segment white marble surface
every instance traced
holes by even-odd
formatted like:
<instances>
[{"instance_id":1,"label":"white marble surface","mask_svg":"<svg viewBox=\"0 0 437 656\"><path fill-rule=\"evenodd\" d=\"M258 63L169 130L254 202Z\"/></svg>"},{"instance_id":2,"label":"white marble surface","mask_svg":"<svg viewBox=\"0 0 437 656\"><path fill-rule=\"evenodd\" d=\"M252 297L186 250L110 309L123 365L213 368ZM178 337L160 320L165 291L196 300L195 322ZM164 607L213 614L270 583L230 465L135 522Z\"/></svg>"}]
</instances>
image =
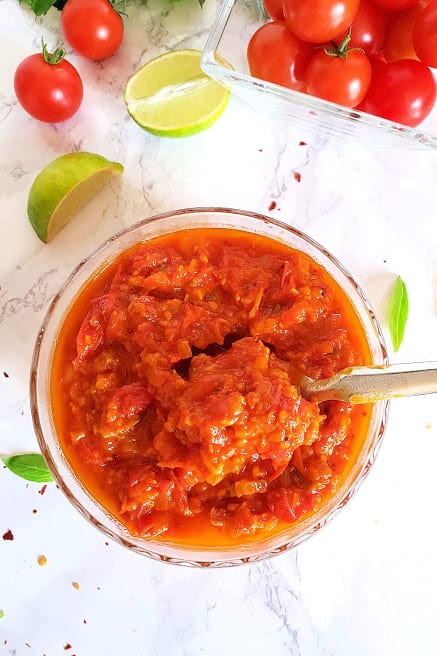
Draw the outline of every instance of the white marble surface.
<instances>
[{"instance_id":1,"label":"white marble surface","mask_svg":"<svg viewBox=\"0 0 437 656\"><path fill-rule=\"evenodd\" d=\"M405 279L410 297L410 314L403 345L392 361L436 360L437 306L437 152L370 152L353 145L321 150L299 144L300 135L291 128L266 120L233 98L223 117L208 132L183 140L165 140L148 135L127 117L121 94L127 76L143 62L170 48L203 46L215 12L214 0L207 0L202 12L194 0L171 3L158 0L130 7L124 44L117 55L100 65L69 55L84 79L85 95L79 114L61 126L41 124L26 115L13 97L13 73L21 58L37 50L42 34L52 46L59 33L56 9L37 21L14 0L0 0L0 195L1 199L0 318L0 454L9 454L37 449L29 411L28 378L34 339L50 299L75 264L116 230L160 211L190 206L215 205L258 210L298 226L331 250L355 275L374 305L388 341L387 300L397 274ZM393 401L385 439L373 470L349 505L323 530L295 550L261 563L222 570L200 570L156 563L108 541L78 514L52 483L41 496L41 485L24 482L0 468L0 536L11 528L15 540L0 542L0 651L1 656L125 656L385 656L436 655L437 542L435 535L437 428L435 396ZM47 246L38 241L26 218L27 191L39 169L59 154L82 148L123 162L126 172L103 191ZM40 553L48 557L45 568L36 563Z\"/></svg>"}]
</instances>

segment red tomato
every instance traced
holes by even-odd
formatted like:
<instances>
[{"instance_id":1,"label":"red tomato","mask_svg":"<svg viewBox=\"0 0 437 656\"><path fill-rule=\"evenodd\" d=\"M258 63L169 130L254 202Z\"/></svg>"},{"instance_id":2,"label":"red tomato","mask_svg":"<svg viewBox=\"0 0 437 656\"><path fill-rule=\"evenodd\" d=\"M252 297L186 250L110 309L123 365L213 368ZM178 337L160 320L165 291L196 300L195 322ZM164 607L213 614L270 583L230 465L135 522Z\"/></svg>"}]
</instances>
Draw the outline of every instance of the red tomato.
<instances>
[{"instance_id":1,"label":"red tomato","mask_svg":"<svg viewBox=\"0 0 437 656\"><path fill-rule=\"evenodd\" d=\"M372 81L369 90L358 109L414 128L425 119L432 109L435 103L437 92L437 86L433 75L429 68L421 62L413 60L401 60L386 64L380 62L373 69Z\"/></svg>"},{"instance_id":2,"label":"red tomato","mask_svg":"<svg viewBox=\"0 0 437 656\"><path fill-rule=\"evenodd\" d=\"M374 55L381 50L384 40L386 25L386 12L368 0L361 0L359 6L358 11L351 25L351 38L347 46L361 48L369 56ZM340 36L334 40L339 44L346 37L347 31Z\"/></svg>"},{"instance_id":3,"label":"red tomato","mask_svg":"<svg viewBox=\"0 0 437 656\"><path fill-rule=\"evenodd\" d=\"M43 52L31 55L24 59L17 67L14 77L14 87L17 98L21 105L30 115L39 120L47 122L59 122L64 121L74 115L79 108L83 97L83 86L82 81L77 71L69 62L64 59L64 50L60 47L53 53L49 53L43 43Z\"/></svg>"},{"instance_id":4,"label":"red tomato","mask_svg":"<svg viewBox=\"0 0 437 656\"><path fill-rule=\"evenodd\" d=\"M285 21L289 30L301 40L316 44L328 42L335 39L347 30L358 12L359 0L283 0L283 8Z\"/></svg>"},{"instance_id":5,"label":"red tomato","mask_svg":"<svg viewBox=\"0 0 437 656\"><path fill-rule=\"evenodd\" d=\"M302 42L290 33L283 21L273 21L263 25L253 35L248 45L247 54L250 71L253 76L274 83L296 90L302 89L306 70L314 51L310 44Z\"/></svg>"},{"instance_id":6,"label":"red tomato","mask_svg":"<svg viewBox=\"0 0 437 656\"><path fill-rule=\"evenodd\" d=\"M284 20L284 17L282 4L282 0L264 0L263 4L266 12L271 19L275 20Z\"/></svg>"},{"instance_id":7,"label":"red tomato","mask_svg":"<svg viewBox=\"0 0 437 656\"><path fill-rule=\"evenodd\" d=\"M114 54L121 44L124 32L123 21L108 0L68 0L62 11L61 18L61 25L64 36L75 51L88 59L95 60L102 60Z\"/></svg>"},{"instance_id":8,"label":"red tomato","mask_svg":"<svg viewBox=\"0 0 437 656\"><path fill-rule=\"evenodd\" d=\"M381 57L381 53L376 54L378 55L368 58L371 65L372 70L372 74L371 83L378 74L379 69L384 69L387 64L387 62ZM366 95L362 102L357 105L355 109L359 111L367 111L364 106L366 99ZM370 84L368 91L368 93L370 89Z\"/></svg>"},{"instance_id":9,"label":"red tomato","mask_svg":"<svg viewBox=\"0 0 437 656\"><path fill-rule=\"evenodd\" d=\"M365 96L370 85L372 74L371 65L365 53L358 49L352 49L345 52L343 56L337 56L327 53L325 49L320 49L314 55L308 67L306 77L306 92L312 95L352 108L359 104Z\"/></svg>"},{"instance_id":10,"label":"red tomato","mask_svg":"<svg viewBox=\"0 0 437 656\"><path fill-rule=\"evenodd\" d=\"M432 67L437 68L437 1L435 0L418 13L413 31L412 40L414 48L420 60L427 65Z\"/></svg>"},{"instance_id":11,"label":"red tomato","mask_svg":"<svg viewBox=\"0 0 437 656\"><path fill-rule=\"evenodd\" d=\"M388 18L383 49L385 57L387 62L393 62L402 59L412 59L419 60L413 45L413 29L418 15L426 4L423 0L407 10L397 12L393 12Z\"/></svg>"},{"instance_id":12,"label":"red tomato","mask_svg":"<svg viewBox=\"0 0 437 656\"><path fill-rule=\"evenodd\" d=\"M406 9L411 7L417 4L418 0L371 0L376 4L385 9L393 11L398 11Z\"/></svg>"}]
</instances>

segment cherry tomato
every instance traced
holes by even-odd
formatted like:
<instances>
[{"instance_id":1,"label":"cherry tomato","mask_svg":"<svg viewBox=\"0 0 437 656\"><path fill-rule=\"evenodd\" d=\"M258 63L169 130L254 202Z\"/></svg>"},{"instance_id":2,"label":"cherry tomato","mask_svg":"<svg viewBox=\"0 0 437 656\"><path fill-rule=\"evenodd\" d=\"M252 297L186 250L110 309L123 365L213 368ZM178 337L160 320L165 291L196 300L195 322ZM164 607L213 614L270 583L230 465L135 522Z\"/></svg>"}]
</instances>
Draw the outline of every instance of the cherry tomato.
<instances>
[{"instance_id":1,"label":"cherry tomato","mask_svg":"<svg viewBox=\"0 0 437 656\"><path fill-rule=\"evenodd\" d=\"M352 47L361 48L368 56L372 56L381 50L384 42L386 23L386 11L375 5L369 0L361 0L359 6L358 11L351 25L351 38L348 47ZM341 36L335 39L336 43L341 43L346 36L347 32L344 32Z\"/></svg>"},{"instance_id":2,"label":"cherry tomato","mask_svg":"<svg viewBox=\"0 0 437 656\"><path fill-rule=\"evenodd\" d=\"M371 83L379 73L379 69L383 70L388 63L381 57L381 53L379 53L373 57L369 57L369 61L371 65L372 72ZM354 108L359 111L367 111L364 106L366 101L367 93L363 100L358 105ZM368 91L368 93L370 89L370 84Z\"/></svg>"},{"instance_id":3,"label":"cherry tomato","mask_svg":"<svg viewBox=\"0 0 437 656\"><path fill-rule=\"evenodd\" d=\"M24 59L17 67L14 77L14 87L17 98L21 105L30 115L39 120L52 123L64 121L73 116L80 106L83 98L83 84L78 72L70 63L63 58L65 53L64 48L58 48L52 53L48 52L44 43L42 52L31 55Z\"/></svg>"},{"instance_id":4,"label":"cherry tomato","mask_svg":"<svg viewBox=\"0 0 437 656\"><path fill-rule=\"evenodd\" d=\"M357 13L359 5L359 0L283 0L283 8L285 21L289 30L300 40L316 44L329 42L345 32L351 24Z\"/></svg>"},{"instance_id":5,"label":"cherry tomato","mask_svg":"<svg viewBox=\"0 0 437 656\"><path fill-rule=\"evenodd\" d=\"M300 40L290 33L283 21L273 21L264 24L253 35L248 45L247 54L251 74L255 77L296 90L302 90L306 70L313 53L313 49L311 45Z\"/></svg>"},{"instance_id":6,"label":"cherry tomato","mask_svg":"<svg viewBox=\"0 0 437 656\"><path fill-rule=\"evenodd\" d=\"M427 65L432 67L437 68L437 1L435 0L418 13L414 27L413 32L412 40L414 48L420 60Z\"/></svg>"},{"instance_id":7,"label":"cherry tomato","mask_svg":"<svg viewBox=\"0 0 437 656\"><path fill-rule=\"evenodd\" d=\"M264 0L263 2L265 10L269 17L275 20L284 20L284 17L282 4L282 0Z\"/></svg>"},{"instance_id":8,"label":"cherry tomato","mask_svg":"<svg viewBox=\"0 0 437 656\"><path fill-rule=\"evenodd\" d=\"M309 64L306 76L306 92L312 95L352 108L359 104L365 96L370 85L372 74L372 68L368 58L363 51L356 49L347 50L341 55L329 54L329 49L319 49L314 55Z\"/></svg>"},{"instance_id":9,"label":"cherry tomato","mask_svg":"<svg viewBox=\"0 0 437 656\"><path fill-rule=\"evenodd\" d=\"M432 109L435 103L437 92L437 86L433 74L427 66L419 61L407 59L385 64L380 61L373 69L372 81L367 94L358 109L414 128L425 119Z\"/></svg>"},{"instance_id":10,"label":"cherry tomato","mask_svg":"<svg viewBox=\"0 0 437 656\"><path fill-rule=\"evenodd\" d=\"M63 33L67 41L76 52L88 59L95 60L102 60L114 54L122 42L124 31L123 22L120 16L108 0L68 0L62 11L61 18L61 25Z\"/></svg>"},{"instance_id":11,"label":"cherry tomato","mask_svg":"<svg viewBox=\"0 0 437 656\"><path fill-rule=\"evenodd\" d=\"M385 9L392 11L399 11L404 10L417 4L418 0L371 0L376 4Z\"/></svg>"},{"instance_id":12,"label":"cherry tomato","mask_svg":"<svg viewBox=\"0 0 437 656\"><path fill-rule=\"evenodd\" d=\"M413 29L418 15L427 3L420 1L410 8L399 12L394 12L389 16L386 27L386 31L383 49L387 63L392 62L402 59L419 59L413 45Z\"/></svg>"}]
</instances>

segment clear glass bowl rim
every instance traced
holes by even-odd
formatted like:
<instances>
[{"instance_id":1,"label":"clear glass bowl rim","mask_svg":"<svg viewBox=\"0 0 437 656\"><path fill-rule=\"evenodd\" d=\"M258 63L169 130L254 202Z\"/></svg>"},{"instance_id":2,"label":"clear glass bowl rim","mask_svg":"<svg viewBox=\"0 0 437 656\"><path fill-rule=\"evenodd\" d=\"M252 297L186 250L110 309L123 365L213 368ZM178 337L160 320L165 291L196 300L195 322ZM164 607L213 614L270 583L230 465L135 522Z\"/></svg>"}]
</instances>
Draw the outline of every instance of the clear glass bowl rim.
<instances>
[{"instance_id":1,"label":"clear glass bowl rim","mask_svg":"<svg viewBox=\"0 0 437 656\"><path fill-rule=\"evenodd\" d=\"M40 448L58 486L73 505L85 518L106 535L129 549L161 561L177 564L206 567L219 567L242 564L267 558L295 547L326 524L349 500L358 488L373 464L385 430L389 405L388 400L374 403L374 412L368 439L358 462L354 466L345 484L323 509L295 527L263 541L225 548L188 547L155 539L149 540L132 537L125 527L108 513L84 488L74 473L64 455L57 440L50 409L49 381L53 348L62 321L80 290L91 276L102 269L129 246L172 231L173 223L184 222L176 230L193 229L206 226L242 229L250 233L256 232L280 241L286 236L291 247L308 252L326 268L328 263L332 269L353 292L355 300L349 296L361 319L367 321L366 332L370 341L375 363L388 363L387 353L382 330L366 296L353 277L334 256L316 241L296 228L260 213L223 207L193 207L157 214L142 220L112 236L78 264L53 298L44 318L35 343L30 372L30 401L33 424ZM255 230L246 227L247 220L259 227ZM76 283L76 293L69 297L68 292ZM116 251L104 257L114 246ZM149 233L140 235L145 229ZM119 246L125 240L126 244Z\"/></svg>"}]
</instances>

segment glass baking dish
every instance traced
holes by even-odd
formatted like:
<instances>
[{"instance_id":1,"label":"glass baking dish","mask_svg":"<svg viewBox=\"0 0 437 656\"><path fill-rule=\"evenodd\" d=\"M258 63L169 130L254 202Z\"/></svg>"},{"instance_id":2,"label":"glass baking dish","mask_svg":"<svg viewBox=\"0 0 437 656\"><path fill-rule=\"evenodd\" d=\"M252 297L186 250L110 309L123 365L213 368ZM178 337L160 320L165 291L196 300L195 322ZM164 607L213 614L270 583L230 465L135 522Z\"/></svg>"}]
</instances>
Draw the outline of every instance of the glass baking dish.
<instances>
[{"instance_id":1,"label":"glass baking dish","mask_svg":"<svg viewBox=\"0 0 437 656\"><path fill-rule=\"evenodd\" d=\"M279 86L256 78L250 75L246 54L248 42L258 27L270 20L264 11L262 0L223 0L218 4L216 18L204 48L201 65L205 73L229 87L233 93L256 110L288 125L295 131L298 137L315 145L321 145L338 142L354 141L371 148L399 148L410 149L437 148L437 105L419 128L412 128ZM227 68L219 58L229 61L234 70Z\"/></svg>"}]
</instances>

